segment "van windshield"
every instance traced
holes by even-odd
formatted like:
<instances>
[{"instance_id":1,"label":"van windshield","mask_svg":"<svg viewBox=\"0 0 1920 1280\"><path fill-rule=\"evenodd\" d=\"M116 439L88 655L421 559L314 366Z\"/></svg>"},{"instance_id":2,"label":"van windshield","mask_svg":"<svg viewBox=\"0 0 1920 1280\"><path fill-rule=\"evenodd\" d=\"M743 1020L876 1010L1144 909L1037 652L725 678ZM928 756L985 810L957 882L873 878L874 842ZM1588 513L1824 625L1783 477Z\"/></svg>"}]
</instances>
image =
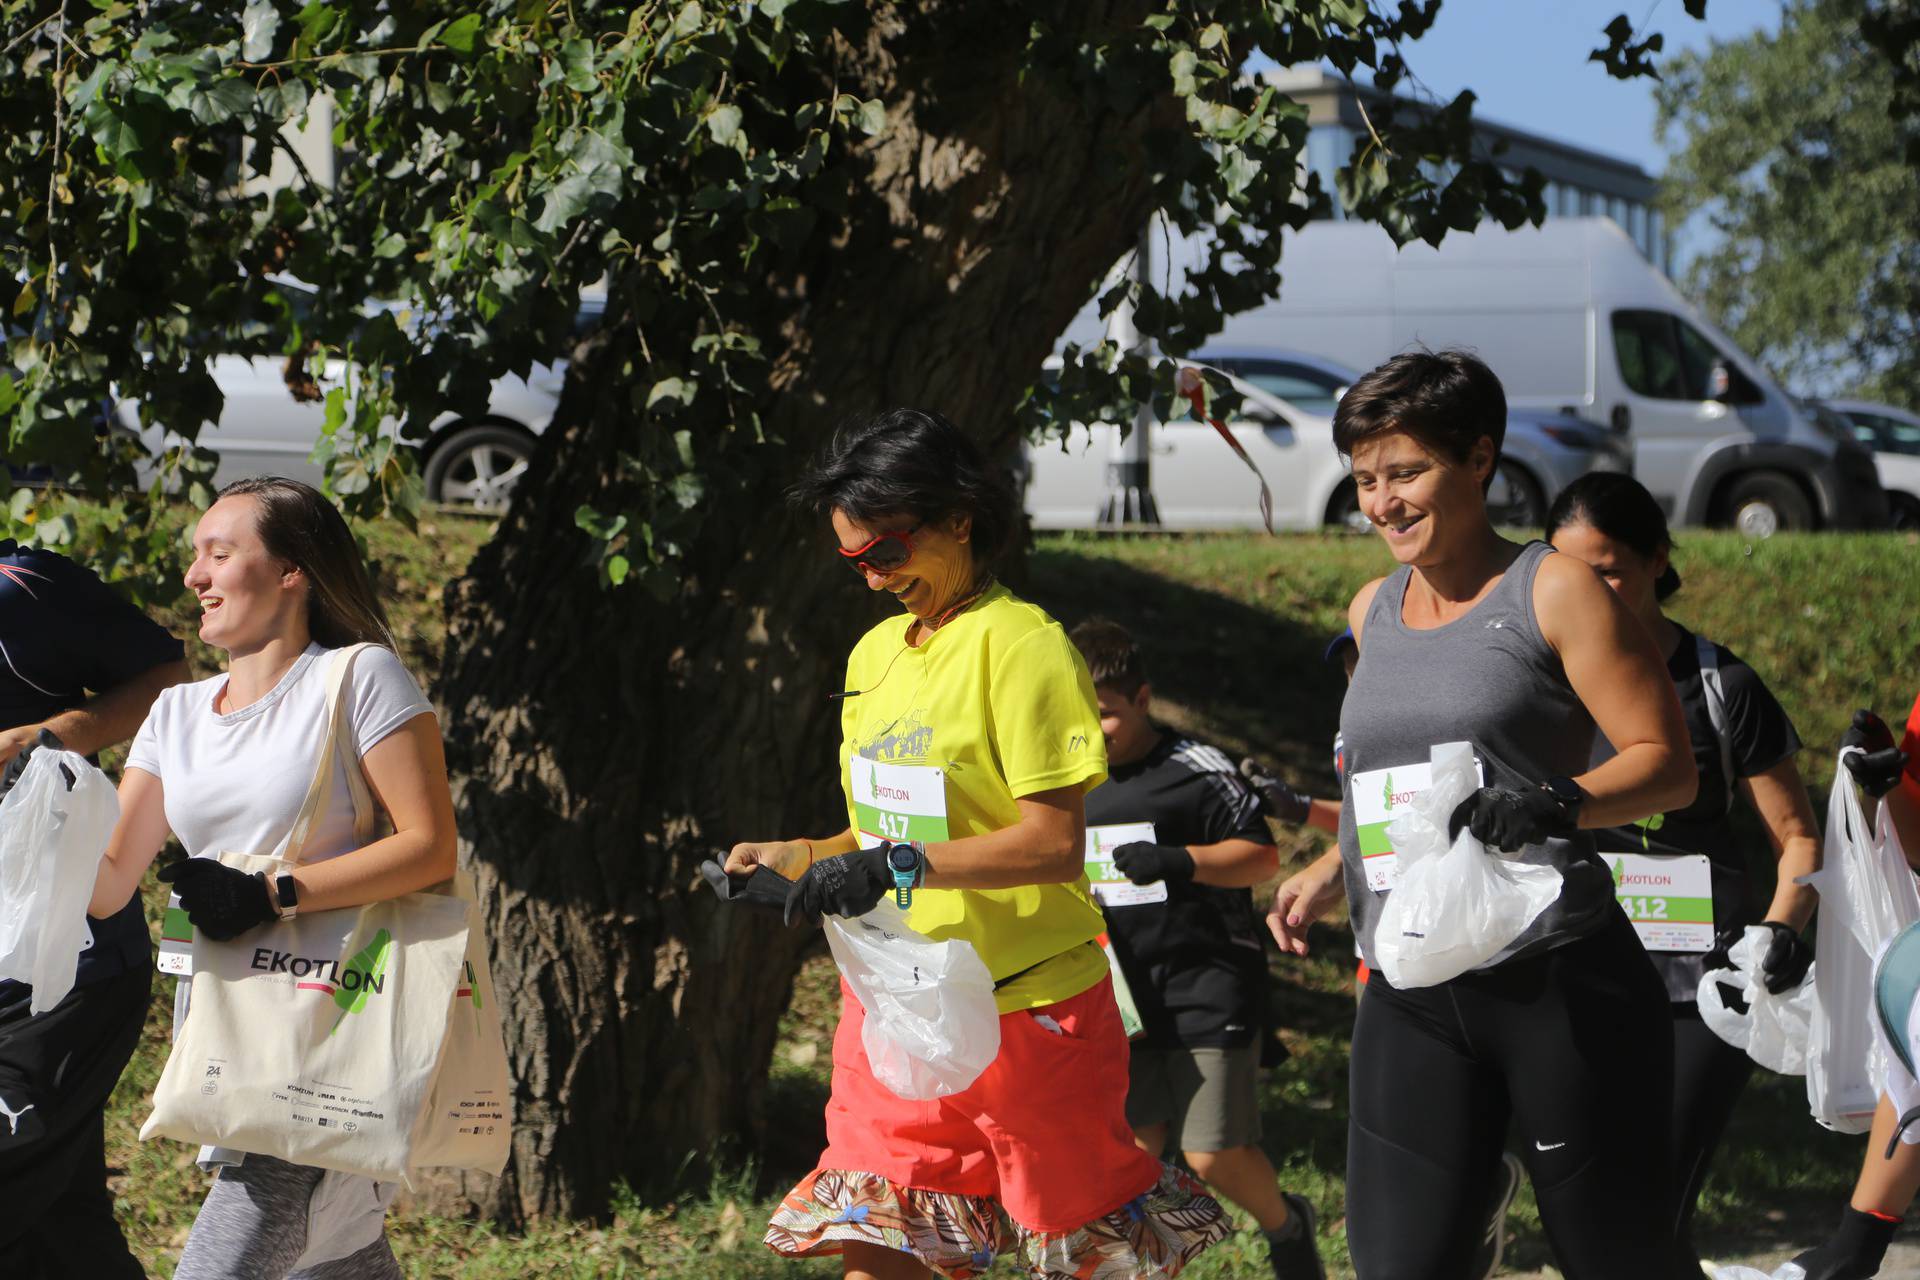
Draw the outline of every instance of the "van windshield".
<instances>
[{"instance_id":1,"label":"van windshield","mask_svg":"<svg viewBox=\"0 0 1920 1280\"><path fill-rule=\"evenodd\" d=\"M1648 310L1623 310L1612 313L1612 332L1616 357L1623 382L1636 394L1657 399L1703 401L1713 398L1712 371L1717 362L1731 365L1707 337L1685 321L1667 312Z\"/></svg>"}]
</instances>

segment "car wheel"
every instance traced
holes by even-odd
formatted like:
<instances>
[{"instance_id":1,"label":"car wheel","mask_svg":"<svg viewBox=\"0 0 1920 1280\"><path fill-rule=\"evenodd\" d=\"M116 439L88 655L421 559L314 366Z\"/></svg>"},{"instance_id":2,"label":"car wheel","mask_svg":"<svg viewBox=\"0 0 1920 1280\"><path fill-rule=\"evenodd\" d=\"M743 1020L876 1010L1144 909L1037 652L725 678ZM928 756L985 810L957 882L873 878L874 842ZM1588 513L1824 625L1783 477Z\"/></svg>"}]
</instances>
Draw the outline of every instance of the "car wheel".
<instances>
[{"instance_id":1,"label":"car wheel","mask_svg":"<svg viewBox=\"0 0 1920 1280\"><path fill-rule=\"evenodd\" d=\"M1764 539L1778 532L1806 531L1814 528L1814 513L1808 498L1791 479L1778 473L1759 472L1740 477L1728 491L1723 507L1726 522L1750 539Z\"/></svg>"},{"instance_id":2,"label":"car wheel","mask_svg":"<svg viewBox=\"0 0 1920 1280\"><path fill-rule=\"evenodd\" d=\"M1343 482L1329 500L1324 521L1326 525L1357 533L1367 533L1372 531L1371 521L1359 509L1356 486L1349 478Z\"/></svg>"},{"instance_id":3,"label":"car wheel","mask_svg":"<svg viewBox=\"0 0 1920 1280\"><path fill-rule=\"evenodd\" d=\"M1889 512L1889 528L1900 531L1920 531L1920 499L1910 494L1891 490L1887 492Z\"/></svg>"},{"instance_id":4,"label":"car wheel","mask_svg":"<svg viewBox=\"0 0 1920 1280\"><path fill-rule=\"evenodd\" d=\"M1540 485L1518 464L1501 460L1487 495L1488 517L1495 526L1537 528L1544 526L1546 512L1545 502Z\"/></svg>"},{"instance_id":5,"label":"car wheel","mask_svg":"<svg viewBox=\"0 0 1920 1280\"><path fill-rule=\"evenodd\" d=\"M424 476L426 493L430 501L468 506L479 512L497 513L505 510L532 454L534 440L518 428L484 423L459 429L442 441L428 460Z\"/></svg>"}]
</instances>

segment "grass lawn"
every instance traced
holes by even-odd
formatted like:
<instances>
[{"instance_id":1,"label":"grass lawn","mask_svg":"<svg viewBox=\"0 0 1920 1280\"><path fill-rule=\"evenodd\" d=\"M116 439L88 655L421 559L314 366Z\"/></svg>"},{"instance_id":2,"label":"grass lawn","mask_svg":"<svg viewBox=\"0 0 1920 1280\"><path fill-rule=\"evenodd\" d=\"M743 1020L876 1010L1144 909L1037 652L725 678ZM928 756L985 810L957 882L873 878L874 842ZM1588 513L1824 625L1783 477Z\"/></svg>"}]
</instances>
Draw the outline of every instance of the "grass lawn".
<instances>
[{"instance_id":1,"label":"grass lawn","mask_svg":"<svg viewBox=\"0 0 1920 1280\"><path fill-rule=\"evenodd\" d=\"M1334 789L1330 753L1344 682L1319 656L1357 586L1392 568L1376 539L1299 534L1293 537L1046 538L1027 562L1018 586L1069 625L1094 612L1114 617L1140 634L1163 716L1236 752L1257 752L1321 795ZM1856 705L1903 715L1920 683L1920 540L1900 535L1786 535L1752 546L1729 534L1688 533L1675 560L1687 583L1671 612L1750 660L1784 703L1809 746L1799 761L1823 813L1838 736ZM837 1265L782 1263L756 1243L771 1200L807 1167L819 1144L835 986L831 962L820 955L801 974L763 1096L782 1118L759 1162L661 1205L621 1198L610 1222L542 1223L519 1235L403 1209L394 1215L394 1242L410 1275L486 1279L629 1275L693 1280L838 1275ZM1341 1210L1345 1127L1345 1068L1353 1004L1350 934L1338 923L1316 928L1311 959L1270 963L1273 1004L1292 1060L1262 1078L1265 1143L1288 1184L1316 1201L1335 1274L1347 1275ZM1711 1257L1820 1238L1851 1183L1863 1141L1825 1133L1807 1118L1800 1081L1758 1073L1704 1195L1696 1234ZM152 1273L169 1276L205 1183L186 1149L171 1143L139 1144L135 1136L164 1056L169 993L158 984L145 1040L112 1103L107 1140L122 1221ZM409 662L425 676L436 670L441 592L487 532L482 523L440 516L415 537L374 529L368 536ZM1186 1273L1202 1280L1269 1275L1258 1235L1243 1231ZM1519 1271L1550 1264L1528 1191L1521 1192L1509 1264ZM1283 851L1296 863L1318 851L1317 838L1283 833ZM1622 1082L1622 1106L1631 1106L1632 1082Z\"/></svg>"}]
</instances>

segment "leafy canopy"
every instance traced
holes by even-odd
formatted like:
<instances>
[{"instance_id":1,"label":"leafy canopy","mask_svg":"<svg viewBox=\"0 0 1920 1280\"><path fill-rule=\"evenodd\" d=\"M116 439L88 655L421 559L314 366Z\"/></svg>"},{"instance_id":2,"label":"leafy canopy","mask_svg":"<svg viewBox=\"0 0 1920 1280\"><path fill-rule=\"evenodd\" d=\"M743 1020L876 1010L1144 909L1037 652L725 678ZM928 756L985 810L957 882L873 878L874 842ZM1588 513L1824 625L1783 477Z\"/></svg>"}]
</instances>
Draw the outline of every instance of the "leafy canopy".
<instances>
[{"instance_id":1,"label":"leafy canopy","mask_svg":"<svg viewBox=\"0 0 1920 1280\"><path fill-rule=\"evenodd\" d=\"M1798 389L1829 394L1850 390L1920 408L1920 299L1911 284L1920 272L1920 179L1909 156L1919 135L1912 114L1896 118L1894 66L1863 37L1860 0L1795 0L1783 10L1777 34L1759 33L1671 61L1657 96L1661 134L1680 143L1662 184L1662 203L1672 221L1703 217L1716 236L1687 269L1686 287L1743 348L1754 352Z\"/></svg>"},{"instance_id":2,"label":"leafy canopy","mask_svg":"<svg viewBox=\"0 0 1920 1280\"><path fill-rule=\"evenodd\" d=\"M444 415L479 413L493 379L573 352L571 324L581 290L605 282L611 318L635 339L616 402L591 406L597 429L620 431L622 472L606 506L578 513L607 579L670 592L684 550L765 434L770 358L783 337L778 283L841 237L860 236L862 162L887 136L891 104L841 89L896 9L837 0L432 3L353 0L140 3L118 0L0 0L0 314L8 339L0 402L8 458L48 463L83 487L121 486L119 545L97 550L133 565L165 554L150 511L165 483L204 503L211 458L191 442L221 406L206 360L218 353L282 360L295 390L327 359L345 359L352 382L327 394L320 455L349 510L411 518L420 488L397 431L416 439ZM1002 29L1031 81L1085 102L1128 108L1176 100L1185 126L1147 136L1156 201L1180 230L1210 236L1209 256L1171 295L1131 284L1102 298L1109 308L1133 289L1139 327L1166 352L1181 353L1278 289L1281 231L1327 209L1332 194L1300 182L1304 111L1240 69L1256 47L1281 65L1325 61L1390 87L1405 70L1399 48L1434 21L1439 0L1404 0L1389 12L1356 0L1232 0L1200 9L1165 0L1098 28L1070 7L1010 5ZM1543 217L1538 174L1511 176L1472 146L1470 93L1450 103L1384 118L1339 174L1338 199L1402 240L1438 238L1490 215L1509 226ZM1171 370L1106 348L1075 353L1059 388L1037 388L1021 406L1022 425L1041 432L1119 401L1172 397ZM95 429L109 394L137 401L143 421L179 437L147 494L130 492L132 449ZM305 171L287 129L328 117L341 163L331 187ZM72 528L39 520L41 497L20 490L5 509L12 533L58 543Z\"/></svg>"}]
</instances>

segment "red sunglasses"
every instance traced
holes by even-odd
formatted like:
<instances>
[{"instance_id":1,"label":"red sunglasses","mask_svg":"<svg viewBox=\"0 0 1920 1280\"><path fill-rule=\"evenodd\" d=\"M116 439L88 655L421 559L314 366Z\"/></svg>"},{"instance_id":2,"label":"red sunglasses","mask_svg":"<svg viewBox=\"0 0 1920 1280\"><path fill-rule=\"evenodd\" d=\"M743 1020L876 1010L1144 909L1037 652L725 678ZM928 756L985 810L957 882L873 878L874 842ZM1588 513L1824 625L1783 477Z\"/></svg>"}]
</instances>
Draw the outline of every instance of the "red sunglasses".
<instances>
[{"instance_id":1,"label":"red sunglasses","mask_svg":"<svg viewBox=\"0 0 1920 1280\"><path fill-rule=\"evenodd\" d=\"M855 549L836 548L838 554L849 562L856 572L889 575L902 569L911 561L914 551L913 538L926 526L923 520L907 531L892 531L879 534L863 545Z\"/></svg>"}]
</instances>

